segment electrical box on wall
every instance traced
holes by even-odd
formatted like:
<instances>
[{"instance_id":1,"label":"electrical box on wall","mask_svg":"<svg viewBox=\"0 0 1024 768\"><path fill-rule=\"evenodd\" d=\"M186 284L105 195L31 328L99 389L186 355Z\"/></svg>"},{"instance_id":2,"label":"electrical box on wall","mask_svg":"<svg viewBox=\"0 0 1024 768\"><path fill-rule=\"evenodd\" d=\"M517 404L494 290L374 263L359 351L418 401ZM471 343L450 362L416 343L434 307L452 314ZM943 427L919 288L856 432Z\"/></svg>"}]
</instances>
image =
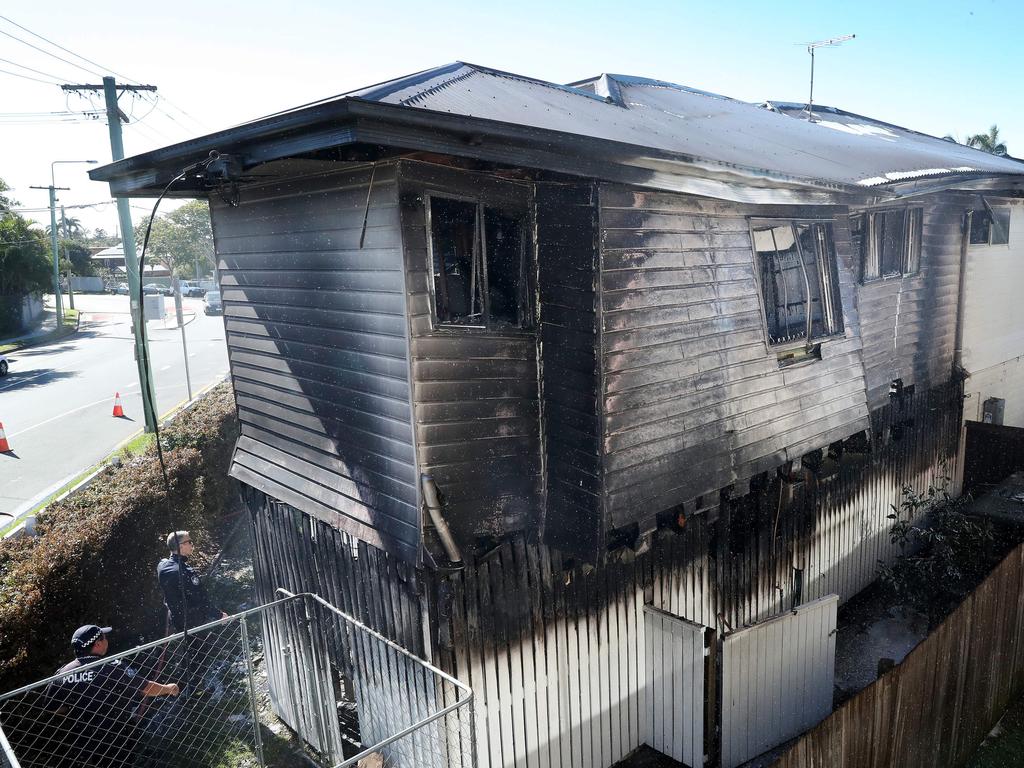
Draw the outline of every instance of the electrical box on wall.
<instances>
[{"instance_id":1,"label":"electrical box on wall","mask_svg":"<svg viewBox=\"0 0 1024 768\"><path fill-rule=\"evenodd\" d=\"M992 397L985 400L982 407L982 419L983 423L998 425L1002 425L1003 423L1005 404L1005 399Z\"/></svg>"}]
</instances>

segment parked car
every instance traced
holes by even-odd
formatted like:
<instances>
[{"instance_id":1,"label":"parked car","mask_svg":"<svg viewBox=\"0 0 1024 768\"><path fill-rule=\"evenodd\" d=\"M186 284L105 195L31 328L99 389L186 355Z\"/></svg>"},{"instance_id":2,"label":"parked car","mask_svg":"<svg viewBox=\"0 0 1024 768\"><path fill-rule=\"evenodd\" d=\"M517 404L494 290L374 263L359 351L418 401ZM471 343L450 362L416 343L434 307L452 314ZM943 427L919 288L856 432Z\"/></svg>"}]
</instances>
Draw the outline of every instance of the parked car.
<instances>
[{"instance_id":1,"label":"parked car","mask_svg":"<svg viewBox=\"0 0 1024 768\"><path fill-rule=\"evenodd\" d=\"M0 354L0 377L6 376L8 372L9 368L9 364L8 359L4 356Z\"/></svg>"},{"instance_id":2,"label":"parked car","mask_svg":"<svg viewBox=\"0 0 1024 768\"><path fill-rule=\"evenodd\" d=\"M223 306L220 291L207 291L205 295L204 311L206 315L217 314L221 314L223 311Z\"/></svg>"},{"instance_id":3,"label":"parked car","mask_svg":"<svg viewBox=\"0 0 1024 768\"><path fill-rule=\"evenodd\" d=\"M129 283L125 282L121 282L116 285L114 292L118 295L128 295L130 291Z\"/></svg>"},{"instance_id":4,"label":"parked car","mask_svg":"<svg viewBox=\"0 0 1024 768\"><path fill-rule=\"evenodd\" d=\"M181 280L179 283L181 294L188 297L203 297L207 291L194 281Z\"/></svg>"},{"instance_id":5,"label":"parked car","mask_svg":"<svg viewBox=\"0 0 1024 768\"><path fill-rule=\"evenodd\" d=\"M169 296L174 294L170 286L154 283L143 285L143 293L149 295L160 295Z\"/></svg>"}]
</instances>

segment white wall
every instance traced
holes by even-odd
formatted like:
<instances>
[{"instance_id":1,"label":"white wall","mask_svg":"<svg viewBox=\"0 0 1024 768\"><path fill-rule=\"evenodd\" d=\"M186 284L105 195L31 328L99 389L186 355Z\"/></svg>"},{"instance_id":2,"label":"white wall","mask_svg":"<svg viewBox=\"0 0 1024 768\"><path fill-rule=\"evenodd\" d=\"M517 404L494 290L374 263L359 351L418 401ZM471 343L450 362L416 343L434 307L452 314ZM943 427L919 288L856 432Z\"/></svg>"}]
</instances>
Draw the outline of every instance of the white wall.
<instances>
[{"instance_id":1,"label":"white wall","mask_svg":"<svg viewBox=\"0 0 1024 768\"><path fill-rule=\"evenodd\" d=\"M968 396L964 403L964 420L969 421L982 421L982 405L985 400L992 397L1005 399L1004 425L1024 428L1024 355L981 371L972 374L965 384L965 392Z\"/></svg>"},{"instance_id":2,"label":"white wall","mask_svg":"<svg viewBox=\"0 0 1024 768\"><path fill-rule=\"evenodd\" d=\"M964 366L971 372L980 372L998 364L1024 355L1024 206L1017 204L1012 207L1008 245L968 246L965 280L963 355ZM1002 204L992 198L992 205L998 207Z\"/></svg>"},{"instance_id":3,"label":"white wall","mask_svg":"<svg viewBox=\"0 0 1024 768\"><path fill-rule=\"evenodd\" d=\"M990 397L1000 397L1006 400L1004 423L1013 426L1024 426L1024 305L1024 204L1012 204L1008 245L968 246L964 292L963 363L970 376L964 387L969 396L964 405L964 420L981 420L982 401ZM997 207L1008 204L990 198L991 205Z\"/></svg>"}]
</instances>

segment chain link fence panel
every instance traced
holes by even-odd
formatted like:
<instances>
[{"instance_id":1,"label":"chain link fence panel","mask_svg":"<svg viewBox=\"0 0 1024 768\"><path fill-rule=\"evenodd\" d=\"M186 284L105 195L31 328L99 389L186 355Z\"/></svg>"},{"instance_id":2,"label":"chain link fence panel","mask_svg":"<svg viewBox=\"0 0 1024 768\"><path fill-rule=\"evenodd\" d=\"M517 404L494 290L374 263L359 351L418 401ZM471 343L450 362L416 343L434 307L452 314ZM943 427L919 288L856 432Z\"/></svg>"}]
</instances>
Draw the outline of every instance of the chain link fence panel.
<instances>
[{"instance_id":1,"label":"chain link fence panel","mask_svg":"<svg viewBox=\"0 0 1024 768\"><path fill-rule=\"evenodd\" d=\"M260 702L269 698L274 711L307 744L322 766L333 768L476 767L471 689L352 618L314 594L285 595L284 599L124 652L96 659L0 696L0 768L70 768L81 766L112 768L158 768L167 767L253 768L266 765L260 723Z\"/></svg>"}]
</instances>

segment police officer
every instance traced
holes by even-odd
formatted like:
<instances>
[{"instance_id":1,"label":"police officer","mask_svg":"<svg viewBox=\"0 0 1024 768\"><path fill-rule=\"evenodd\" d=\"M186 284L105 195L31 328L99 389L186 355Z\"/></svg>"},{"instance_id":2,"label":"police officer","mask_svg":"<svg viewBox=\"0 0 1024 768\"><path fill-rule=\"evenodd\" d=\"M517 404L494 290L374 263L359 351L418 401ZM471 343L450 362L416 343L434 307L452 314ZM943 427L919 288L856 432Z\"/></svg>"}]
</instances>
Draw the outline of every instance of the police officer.
<instances>
[{"instance_id":1,"label":"police officer","mask_svg":"<svg viewBox=\"0 0 1024 768\"><path fill-rule=\"evenodd\" d=\"M50 683L46 692L49 708L66 718L66 730L71 736L61 766L118 768L131 765L136 738L137 715L140 701L145 697L176 696L180 693L178 684L163 684L147 680L119 659L91 666L107 654L109 644L106 636L112 628L86 625L76 630L71 639L76 658L55 673L61 676Z\"/></svg>"},{"instance_id":2,"label":"police officer","mask_svg":"<svg viewBox=\"0 0 1024 768\"><path fill-rule=\"evenodd\" d=\"M169 557L161 560L157 568L157 575L172 625L177 632L228 616L215 606L208 596L199 576L187 563L188 557L194 552L194 546L188 531L177 531L168 534L166 541L170 553Z\"/></svg>"}]
</instances>

